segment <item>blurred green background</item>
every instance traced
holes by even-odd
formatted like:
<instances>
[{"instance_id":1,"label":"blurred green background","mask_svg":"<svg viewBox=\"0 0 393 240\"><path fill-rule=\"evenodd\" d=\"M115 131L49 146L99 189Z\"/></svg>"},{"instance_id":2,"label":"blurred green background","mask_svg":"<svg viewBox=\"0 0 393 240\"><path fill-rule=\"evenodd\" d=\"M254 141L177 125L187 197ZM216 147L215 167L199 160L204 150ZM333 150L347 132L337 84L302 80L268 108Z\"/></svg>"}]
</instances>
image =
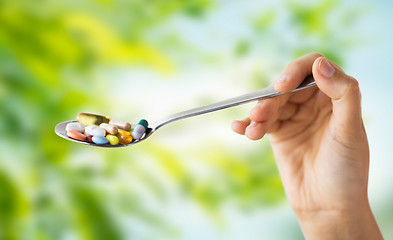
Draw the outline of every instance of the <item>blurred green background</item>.
<instances>
[{"instance_id":1,"label":"blurred green background","mask_svg":"<svg viewBox=\"0 0 393 240\"><path fill-rule=\"evenodd\" d=\"M363 94L364 116L371 146L370 202L386 239L393 238L392 175L391 122L393 114L389 105L393 98L389 91L393 87L391 62L393 35L391 26L393 3L389 1L348 1L330 0L314 1L190 0L186 1L100 0L91 1L62 0L0 0L0 239L281 239L304 239L286 199L270 147L267 140L252 142L230 131L230 122L247 116L251 104L173 123L162 129L146 142L122 149L99 149L69 142L56 136L53 128L58 122L74 119L78 112L93 112L136 123L141 117L154 121L176 112L238 95L267 86L278 76L288 62L309 52L318 51L337 63L359 80Z\"/></svg>"}]
</instances>

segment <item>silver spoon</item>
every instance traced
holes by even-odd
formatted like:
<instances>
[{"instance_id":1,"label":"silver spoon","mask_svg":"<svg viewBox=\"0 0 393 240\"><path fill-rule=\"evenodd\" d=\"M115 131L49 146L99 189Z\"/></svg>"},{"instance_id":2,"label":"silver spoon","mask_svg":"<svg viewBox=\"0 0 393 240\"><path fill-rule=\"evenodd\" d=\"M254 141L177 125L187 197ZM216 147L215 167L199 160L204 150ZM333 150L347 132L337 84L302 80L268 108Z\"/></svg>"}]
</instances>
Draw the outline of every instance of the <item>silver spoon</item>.
<instances>
[{"instance_id":1,"label":"silver spoon","mask_svg":"<svg viewBox=\"0 0 393 240\"><path fill-rule=\"evenodd\" d=\"M75 120L62 122L56 125L55 130L56 134L61 137L71 141L81 143L87 145L99 147L112 148L124 147L135 144L141 142L145 140L149 137L156 131L163 126L175 121L204 114L236 106L253 101L274 97L285 94L287 93L278 93L271 84L269 87L239 96L208 105L191 109L186 111L180 112L169 116L159 121L152 123L146 131L142 138L134 141L128 144L118 145L111 145L107 144L101 145L73 139L68 137L66 133L66 125L72 122L76 122ZM311 87L316 85L313 76L308 76L298 87L290 92L294 92Z\"/></svg>"}]
</instances>

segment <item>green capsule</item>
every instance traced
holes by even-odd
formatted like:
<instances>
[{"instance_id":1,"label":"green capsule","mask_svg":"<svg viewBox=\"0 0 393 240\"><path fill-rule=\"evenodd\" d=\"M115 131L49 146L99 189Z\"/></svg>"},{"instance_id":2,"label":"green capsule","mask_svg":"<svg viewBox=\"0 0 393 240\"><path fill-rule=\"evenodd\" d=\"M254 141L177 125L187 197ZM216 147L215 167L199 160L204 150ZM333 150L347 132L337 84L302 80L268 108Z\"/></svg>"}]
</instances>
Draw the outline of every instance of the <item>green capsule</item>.
<instances>
[{"instance_id":1,"label":"green capsule","mask_svg":"<svg viewBox=\"0 0 393 240\"><path fill-rule=\"evenodd\" d=\"M108 117L100 115L93 114L87 113L79 113L76 118L77 122L84 124L86 126L88 126L93 125L98 126L102 123L109 123L110 120L112 120Z\"/></svg>"},{"instance_id":2,"label":"green capsule","mask_svg":"<svg viewBox=\"0 0 393 240\"><path fill-rule=\"evenodd\" d=\"M143 119L141 119L138 123L138 125L142 125L146 130L148 126L148 124L147 120Z\"/></svg>"}]
</instances>

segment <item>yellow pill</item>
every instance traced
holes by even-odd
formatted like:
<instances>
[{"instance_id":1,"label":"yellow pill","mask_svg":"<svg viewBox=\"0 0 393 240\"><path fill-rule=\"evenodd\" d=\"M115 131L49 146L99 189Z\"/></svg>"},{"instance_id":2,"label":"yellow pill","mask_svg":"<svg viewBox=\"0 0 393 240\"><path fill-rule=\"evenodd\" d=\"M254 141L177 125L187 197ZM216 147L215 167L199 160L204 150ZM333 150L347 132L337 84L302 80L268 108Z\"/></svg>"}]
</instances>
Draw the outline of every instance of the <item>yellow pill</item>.
<instances>
[{"instance_id":1,"label":"yellow pill","mask_svg":"<svg viewBox=\"0 0 393 240\"><path fill-rule=\"evenodd\" d=\"M100 115L93 114L87 113L79 113L76 118L77 122L84 124L85 126L89 126L93 125L98 126L102 123L109 123L111 119L109 117Z\"/></svg>"},{"instance_id":2,"label":"yellow pill","mask_svg":"<svg viewBox=\"0 0 393 240\"><path fill-rule=\"evenodd\" d=\"M107 135L106 137L111 145L118 145L119 143L119 138L117 136L113 135Z\"/></svg>"}]
</instances>

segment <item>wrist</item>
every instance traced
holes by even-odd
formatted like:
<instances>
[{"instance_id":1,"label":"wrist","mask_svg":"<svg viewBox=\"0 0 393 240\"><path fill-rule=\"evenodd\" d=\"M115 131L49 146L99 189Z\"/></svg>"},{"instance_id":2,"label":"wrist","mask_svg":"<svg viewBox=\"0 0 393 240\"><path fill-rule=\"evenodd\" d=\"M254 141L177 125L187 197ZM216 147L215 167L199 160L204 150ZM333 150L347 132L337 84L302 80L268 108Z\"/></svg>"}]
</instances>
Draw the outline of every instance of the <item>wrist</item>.
<instances>
[{"instance_id":1,"label":"wrist","mask_svg":"<svg viewBox=\"0 0 393 240\"><path fill-rule=\"evenodd\" d=\"M383 239L382 235L380 231L370 208L368 204L357 208L338 210L334 209L330 210L308 211L295 211L304 235L306 239Z\"/></svg>"}]
</instances>

